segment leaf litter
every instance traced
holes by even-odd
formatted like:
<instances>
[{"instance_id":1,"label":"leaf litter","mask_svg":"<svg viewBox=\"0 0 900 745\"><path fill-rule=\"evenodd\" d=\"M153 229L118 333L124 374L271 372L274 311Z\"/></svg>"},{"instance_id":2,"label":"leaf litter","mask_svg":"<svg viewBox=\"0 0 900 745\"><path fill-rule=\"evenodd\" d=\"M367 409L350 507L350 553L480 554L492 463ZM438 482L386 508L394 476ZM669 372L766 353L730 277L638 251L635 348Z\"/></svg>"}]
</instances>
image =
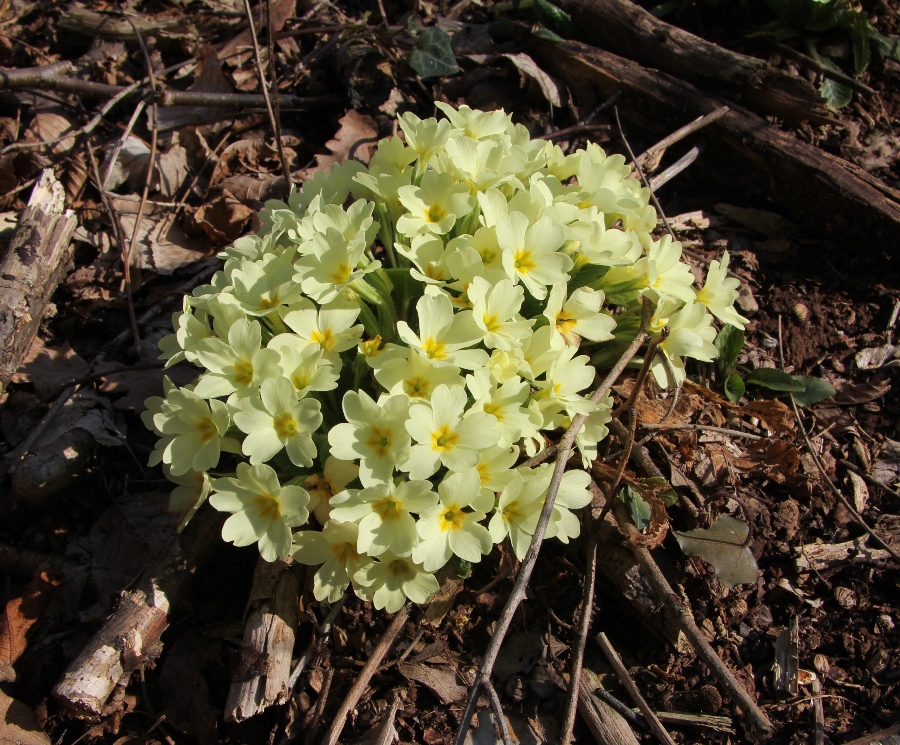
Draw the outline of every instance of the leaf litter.
<instances>
[{"instance_id":1,"label":"leaf litter","mask_svg":"<svg viewBox=\"0 0 900 745\"><path fill-rule=\"evenodd\" d=\"M854 439L871 448L871 479L896 486L900 473L895 424L900 405L889 380L897 351L882 330L889 319L897 271L877 264L841 280L802 242L799 228L779 206L749 202L742 194L726 194L714 217L676 222L680 239L707 262L728 248L743 281L741 309L753 319L729 366L732 372L793 390L749 386L730 402L716 370L697 368L668 414L670 402L651 383L637 401L639 422L685 427L655 430L648 444L655 459L663 453L680 501L656 514L656 529L645 527L672 580L719 651L765 702L778 701L766 675L775 636L799 615L801 663L822 673L828 737L840 742L862 734L872 720L884 725L900 705L891 682L900 666L894 575L830 496L800 439L787 394L812 393L803 418L830 473L883 536L894 536L900 504L888 493L837 464L842 457L865 466ZM133 706L158 701L180 736L197 742L262 741L276 737L287 718L311 711L327 665L334 665L336 682L323 714L328 722L385 622L362 603L348 602L333 641L321 640L310 674L297 685L295 714L286 705L241 726L222 722L220 713L234 668L225 620L239 631L254 560L238 551L201 575L200 591L171 620L158 670L146 669L94 730L69 718L48 697L49 686L112 607L114 600L161 553L178 517L168 515L156 472L143 466L151 448L138 420L142 398L160 390L163 371L128 367L144 360L127 344L111 350L109 341L129 328L120 249L90 176L84 141L71 136L95 104L63 98L65 106L22 95L10 100L17 110L0 121L0 144L43 143L43 148L0 155L0 193L20 188L50 163L69 178L80 221L74 264L0 414L7 457L37 426L64 384L98 370L125 369L88 383L50 417L32 449L38 451L75 431L86 433L94 445L62 491L25 526L9 528L0 514L0 544L85 561L87 581L61 611L13 614L19 670L0 666L0 740L62 742L163 741ZM509 24L489 4L470 7L461 26L440 3L420 3L411 35L398 8L387 2L388 30L344 4L316 6L281 0L272 4L276 72L282 91L338 98L313 113L282 112L283 140L296 179L302 180L349 158L366 162L399 111L431 116L435 98L477 106L502 100L534 134L594 121L613 129L612 118L580 108L578 81L553 79L521 38L529 23L565 36L572 19L544 0ZM197 262L253 225L256 210L281 190L277 154L261 108L249 114L213 106L159 107L159 159L132 262L141 275L134 287L138 315L179 294ZM497 558L446 590L415 651L441 648L440 656L410 660L380 673L349 726L355 734L374 724L397 686L405 692L395 725L402 742L451 742L460 693L492 632L510 584ZM506 645L525 639L531 649L515 653L499 692L514 732L543 742L554 739L562 694L540 687L535 670L565 676L581 588L583 543L547 545ZM155 67L184 62L171 84L198 93L257 92L258 84L241 2L207 2L146 14ZM691 654L675 654L644 627L653 619L603 585L592 627L611 634L656 708L709 706L707 671ZM9 25L16 43L0 52L20 68L80 57L90 45L90 35L67 31L36 7L17 11ZM143 116L118 157L111 188L129 238L146 173L151 133ZM146 74L142 54L126 28L116 57L108 46L88 73L105 82L128 85ZM860 122L851 121L856 160L886 174L896 167L886 136L867 139ZM4 608L32 608L36 576L4 565ZM777 742L800 742L806 737L806 704L769 708L779 728ZM120 138L134 104L114 108L91 139L95 155ZM810 546L842 547L837 559L815 559ZM778 368L777 339L782 338L787 366L781 376L760 370ZM2 209L15 212L27 197L26 190L7 196ZM489 714L472 736L497 740ZM299 600L309 618L319 610L307 588ZM616 686L589 646L587 663ZM145 337L158 336L159 317L140 327ZM628 588L632 599L648 591L639 576ZM653 520L651 504L640 498L637 516ZM792 311L799 297L808 309L805 322ZM55 635L71 640L46 657ZM312 623L300 624L301 643L313 636ZM720 694L716 710L738 716ZM816 573L797 565L805 551ZM625 379L616 391L627 397L632 379ZM750 443L727 430L763 437ZM148 342L141 354L152 359L156 353ZM704 560L686 561L679 548ZM591 741L579 724L578 741ZM120 725L136 735L115 735Z\"/></svg>"}]
</instances>

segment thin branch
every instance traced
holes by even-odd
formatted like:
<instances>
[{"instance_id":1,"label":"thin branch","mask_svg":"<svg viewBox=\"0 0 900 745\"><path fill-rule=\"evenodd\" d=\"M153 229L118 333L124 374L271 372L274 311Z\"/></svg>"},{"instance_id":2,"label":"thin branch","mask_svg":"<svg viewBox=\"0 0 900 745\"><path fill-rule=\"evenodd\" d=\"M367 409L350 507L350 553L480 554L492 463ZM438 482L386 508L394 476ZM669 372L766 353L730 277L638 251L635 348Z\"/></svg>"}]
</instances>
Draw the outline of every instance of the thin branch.
<instances>
[{"instance_id":1,"label":"thin branch","mask_svg":"<svg viewBox=\"0 0 900 745\"><path fill-rule=\"evenodd\" d=\"M503 745L512 745L507 722L502 710L502 706L496 691L490 680L486 680L483 684L491 704L500 733L501 738Z\"/></svg>"},{"instance_id":2,"label":"thin branch","mask_svg":"<svg viewBox=\"0 0 900 745\"><path fill-rule=\"evenodd\" d=\"M759 435L743 431L707 425L695 424L654 424L641 422L639 426L645 429L653 431L688 430L710 432L722 434L734 437L757 441L765 438Z\"/></svg>"},{"instance_id":3,"label":"thin branch","mask_svg":"<svg viewBox=\"0 0 900 745\"><path fill-rule=\"evenodd\" d=\"M723 106L708 114L702 115L686 125L673 132L649 148L634 160L639 169L650 160L673 145L705 127L720 119L728 113L729 107Z\"/></svg>"},{"instance_id":4,"label":"thin branch","mask_svg":"<svg viewBox=\"0 0 900 745\"><path fill-rule=\"evenodd\" d=\"M305 727L306 733L305 741L308 745L312 745L316 742L321 724L321 720L330 692L331 685L333 680L335 669L331 667L326 670L312 716L307 727Z\"/></svg>"},{"instance_id":5,"label":"thin branch","mask_svg":"<svg viewBox=\"0 0 900 745\"><path fill-rule=\"evenodd\" d=\"M17 70L0 70L0 90L13 90L32 89L77 94L83 97L105 99L116 97L131 87L104 84L66 76L60 73L72 70L71 63L56 63L70 66L62 69L55 65ZM158 93L157 102L161 107L182 106L195 106L233 108L264 105L266 100L263 94L237 93L220 93L166 90ZM341 96L329 95L310 97L282 95L281 104L287 108L314 109L325 104L340 103ZM144 96L146 92L142 86L127 94L124 98Z\"/></svg>"},{"instance_id":6,"label":"thin branch","mask_svg":"<svg viewBox=\"0 0 900 745\"><path fill-rule=\"evenodd\" d=\"M598 536L598 522L589 517L588 528L589 532L586 550L586 572L583 585L582 608L577 637L571 653L570 676L565 713L560 738L561 745L567 745L571 742L580 691L580 684L587 641L593 609L593 600L595 591ZM627 462L627 458L622 459Z\"/></svg>"},{"instance_id":7,"label":"thin branch","mask_svg":"<svg viewBox=\"0 0 900 745\"><path fill-rule=\"evenodd\" d=\"M285 181L285 199L289 192L291 183L291 173L287 161L281 136L280 122L270 98L256 29L249 0L244 0L244 4L252 42L258 78L270 122L276 142L276 146L279 156ZM268 35L270 50L272 45L271 30L271 22L269 10L269 0L265 0L265 5L268 29ZM273 85L277 82L273 80Z\"/></svg>"},{"instance_id":8,"label":"thin branch","mask_svg":"<svg viewBox=\"0 0 900 745\"><path fill-rule=\"evenodd\" d=\"M346 592L342 598L332 605L327 615L317 630L317 639L314 639L308 646L292 671L288 683L288 688L293 690L300 676L311 659L319 640L328 634L341 611L348 597Z\"/></svg>"},{"instance_id":9,"label":"thin branch","mask_svg":"<svg viewBox=\"0 0 900 745\"><path fill-rule=\"evenodd\" d=\"M665 745L675 745L674 741L663 726L638 689L634 681L622 662L621 658L611 644L605 634L601 632L596 638L602 650L615 671L618 677L628 691L632 699L641 711L655 736Z\"/></svg>"},{"instance_id":10,"label":"thin branch","mask_svg":"<svg viewBox=\"0 0 900 745\"><path fill-rule=\"evenodd\" d=\"M577 415L557 445L557 458L541 514L528 549L505 606L496 626L471 689L467 705L456 734L455 745L462 745L477 703L479 689L489 680L501 646L517 609L523 598L543 540L561 483L565 467L577 435L587 418L585 415ZM648 338L647 328L650 320L651 304L643 298L643 311L640 331L591 397L591 401L596 403L607 395L628 364Z\"/></svg>"},{"instance_id":11,"label":"thin branch","mask_svg":"<svg viewBox=\"0 0 900 745\"><path fill-rule=\"evenodd\" d=\"M358 703L376 670L405 624L409 614L409 602L395 616L388 628L381 637L338 710L330 728L320 745L337 745L348 715Z\"/></svg>"},{"instance_id":12,"label":"thin branch","mask_svg":"<svg viewBox=\"0 0 900 745\"><path fill-rule=\"evenodd\" d=\"M267 27L267 36L270 74L272 81L273 105L275 120L275 136L285 182L284 187L284 197L286 201L290 194L292 183L290 168L287 160L282 138L280 116L280 92L275 64L275 57L271 15L270 0L265 0L265 7Z\"/></svg>"},{"instance_id":13,"label":"thin branch","mask_svg":"<svg viewBox=\"0 0 900 745\"><path fill-rule=\"evenodd\" d=\"M697 160L701 152L701 146L693 147L673 164L660 173L649 180L650 188L655 191L678 176Z\"/></svg>"},{"instance_id":14,"label":"thin branch","mask_svg":"<svg viewBox=\"0 0 900 745\"><path fill-rule=\"evenodd\" d=\"M806 447L822 477L833 494L863 529L869 535L885 550L889 553L892 558L900 563L900 554L875 532L866 522L853 505L833 482L819 456L812 444L804 424L801 418L799 408L792 392L790 400L797 424L805 443ZM778 326L779 351L782 369L784 366L784 358L782 342L782 319L779 313Z\"/></svg>"}]
</instances>

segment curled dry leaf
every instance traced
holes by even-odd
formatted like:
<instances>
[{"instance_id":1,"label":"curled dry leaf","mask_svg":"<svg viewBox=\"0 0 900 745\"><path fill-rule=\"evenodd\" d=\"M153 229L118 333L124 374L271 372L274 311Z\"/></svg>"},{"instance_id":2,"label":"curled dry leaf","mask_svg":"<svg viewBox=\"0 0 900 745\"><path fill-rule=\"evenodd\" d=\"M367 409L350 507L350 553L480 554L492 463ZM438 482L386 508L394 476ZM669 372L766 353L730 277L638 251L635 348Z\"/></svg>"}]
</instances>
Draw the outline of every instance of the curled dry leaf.
<instances>
[{"instance_id":1,"label":"curled dry leaf","mask_svg":"<svg viewBox=\"0 0 900 745\"><path fill-rule=\"evenodd\" d=\"M790 409L785 403L775 400L760 400L748 403L737 410L739 415L752 417L761 420L769 430L779 435L793 432L795 427L793 416Z\"/></svg>"},{"instance_id":2,"label":"curled dry leaf","mask_svg":"<svg viewBox=\"0 0 900 745\"><path fill-rule=\"evenodd\" d=\"M562 96L557 82L539 67L529 55L522 53L510 53L501 55L501 57L508 59L516 66L526 79L532 82L551 106L562 107Z\"/></svg>"},{"instance_id":3,"label":"curled dry leaf","mask_svg":"<svg viewBox=\"0 0 900 745\"><path fill-rule=\"evenodd\" d=\"M733 587L739 584L757 582L759 574L755 559L748 546L749 527L746 523L726 515L722 515L708 528L683 532L673 531L680 546L687 555L699 557L712 565L720 581L728 587Z\"/></svg>"},{"instance_id":4,"label":"curled dry leaf","mask_svg":"<svg viewBox=\"0 0 900 745\"><path fill-rule=\"evenodd\" d=\"M12 745L50 745L51 741L40 727L37 717L32 709L21 702L9 697L0 690L0 742Z\"/></svg>"},{"instance_id":5,"label":"curled dry leaf","mask_svg":"<svg viewBox=\"0 0 900 745\"><path fill-rule=\"evenodd\" d=\"M223 190L222 194L211 202L206 203L199 208L194 216L196 222L216 245L223 245L233 241L243 233L245 225L254 216L255 211L243 203L227 190Z\"/></svg>"},{"instance_id":6,"label":"curled dry leaf","mask_svg":"<svg viewBox=\"0 0 900 745\"><path fill-rule=\"evenodd\" d=\"M400 671L407 679L415 681L424 685L434 692L445 705L453 703L464 698L467 692L467 688L457 683L455 670L450 666L441 666L435 667L422 663L406 663L398 666Z\"/></svg>"},{"instance_id":7,"label":"curled dry leaf","mask_svg":"<svg viewBox=\"0 0 900 745\"><path fill-rule=\"evenodd\" d=\"M341 126L333 139L325 143L338 163L349 159L357 160L367 165L376 148L377 140L377 131L374 120L369 117L361 115L356 110L349 110L346 115L339 120Z\"/></svg>"},{"instance_id":8,"label":"curled dry leaf","mask_svg":"<svg viewBox=\"0 0 900 745\"><path fill-rule=\"evenodd\" d=\"M54 107L55 108L42 110L36 113L30 125L23 135L23 142L39 142L48 143L50 152L56 155L64 155L69 153L75 145L75 137L71 135L75 128L65 115L63 109Z\"/></svg>"},{"instance_id":9,"label":"curled dry leaf","mask_svg":"<svg viewBox=\"0 0 900 745\"><path fill-rule=\"evenodd\" d=\"M60 584L60 577L53 571L41 571L35 575L25 590L22 596L9 601L0 620L0 662L11 666L27 647L27 635L35 625L40 621L55 590ZM0 742L5 742L1 737Z\"/></svg>"}]
</instances>

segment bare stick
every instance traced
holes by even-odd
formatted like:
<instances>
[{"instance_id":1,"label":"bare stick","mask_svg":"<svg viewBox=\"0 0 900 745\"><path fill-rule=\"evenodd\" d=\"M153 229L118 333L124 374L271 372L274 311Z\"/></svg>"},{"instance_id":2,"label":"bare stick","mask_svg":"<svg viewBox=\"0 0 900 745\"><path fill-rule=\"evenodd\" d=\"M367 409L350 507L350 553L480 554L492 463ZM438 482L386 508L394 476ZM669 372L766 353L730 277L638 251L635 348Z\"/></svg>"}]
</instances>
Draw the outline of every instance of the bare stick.
<instances>
[{"instance_id":1,"label":"bare stick","mask_svg":"<svg viewBox=\"0 0 900 745\"><path fill-rule=\"evenodd\" d=\"M644 716L658 740L666 745L675 745L674 741L658 719L638 689L634 681L622 662L621 658L609 641L605 634L601 631L596 638L601 648L617 675Z\"/></svg>"},{"instance_id":2,"label":"bare stick","mask_svg":"<svg viewBox=\"0 0 900 745\"><path fill-rule=\"evenodd\" d=\"M633 721L636 715L617 701L628 713L621 712L607 701L593 694L587 672L583 670L579 685L578 710L597 742L603 745L639 745L639 741L629 725L629 721ZM601 689L597 692L602 695L606 693ZM645 727L643 720L637 720Z\"/></svg>"},{"instance_id":3,"label":"bare stick","mask_svg":"<svg viewBox=\"0 0 900 745\"><path fill-rule=\"evenodd\" d=\"M542 511L531 541L508 599L484 655L482 662L471 689L467 705L456 734L455 745L462 745L477 703L479 688L489 679L499 651L517 608L524 596L530 577L535 565L570 453L577 435L587 418L583 415L577 415L559 442L556 461ZM643 299L643 313L640 331L601 384L589 399L595 403L605 397L648 337L647 327L650 321L651 307L649 302Z\"/></svg>"},{"instance_id":4,"label":"bare stick","mask_svg":"<svg viewBox=\"0 0 900 745\"><path fill-rule=\"evenodd\" d=\"M409 614L409 602L395 616L388 628L382 636L365 665L359 673L353 685L338 710L331 727L320 745L337 745L348 715L358 703L376 670L405 624Z\"/></svg>"},{"instance_id":5,"label":"bare stick","mask_svg":"<svg viewBox=\"0 0 900 745\"><path fill-rule=\"evenodd\" d=\"M653 431L688 430L707 432L712 432L739 438L749 439L754 441L764 439L762 436L747 432L731 429L707 425L695 424L657 424L641 422L639 426L645 429Z\"/></svg>"},{"instance_id":6,"label":"bare stick","mask_svg":"<svg viewBox=\"0 0 900 745\"><path fill-rule=\"evenodd\" d=\"M285 181L285 196L289 193L291 182L291 174L287 161L281 136L280 122L273 107L268 88L255 26L249 0L244 0L244 4L253 47L258 79L275 139ZM265 0L265 4L268 27L268 33L270 49L272 44L271 33L271 22L269 12L269 0ZM273 78L273 84L277 87L277 83Z\"/></svg>"},{"instance_id":7,"label":"bare stick","mask_svg":"<svg viewBox=\"0 0 900 745\"><path fill-rule=\"evenodd\" d=\"M589 517L589 533L586 551L586 573L583 584L582 610L578 628L578 634L571 655L569 690L560 738L560 744L567 745L571 742L577 708L580 695L583 661L592 614L595 588L598 535L598 525ZM627 457L623 457L623 462L627 462Z\"/></svg>"},{"instance_id":8,"label":"bare stick","mask_svg":"<svg viewBox=\"0 0 900 745\"><path fill-rule=\"evenodd\" d=\"M511 745L510 735L505 716L504 716L498 694L489 679L482 683L488 695L500 733L503 745Z\"/></svg>"},{"instance_id":9,"label":"bare stick","mask_svg":"<svg viewBox=\"0 0 900 745\"><path fill-rule=\"evenodd\" d=\"M702 634L691 614L683 605L647 549L637 545L631 540L631 551L641 567L645 576L662 602L677 619L682 631L691 643L698 656L709 668L718 682L725 688L731 698L742 710L749 721L759 730L764 733L770 733L773 729L771 723L765 714L757 705L746 690L735 677ZM639 533L628 518L624 503L615 503L612 512L621 530L631 539L636 538ZM614 420L610 424L610 429L623 440L627 435L624 426ZM654 467L652 475L658 475L659 471Z\"/></svg>"},{"instance_id":10,"label":"bare stick","mask_svg":"<svg viewBox=\"0 0 900 745\"><path fill-rule=\"evenodd\" d=\"M348 597L346 592L343 597L331 606L329 613L318 628L317 634L319 640L329 633L335 620L340 613ZM317 640L313 640L308 646L292 671L288 683L288 688L292 690L303 671L308 664L312 657L317 644Z\"/></svg>"},{"instance_id":11,"label":"bare stick","mask_svg":"<svg viewBox=\"0 0 900 745\"><path fill-rule=\"evenodd\" d=\"M872 733L863 736L843 744L845 745L871 745L887 738L893 735L900 734L900 724L896 724L888 728Z\"/></svg>"},{"instance_id":12,"label":"bare stick","mask_svg":"<svg viewBox=\"0 0 900 745\"><path fill-rule=\"evenodd\" d=\"M805 426L801 418L799 409L792 392L790 398L794 414L800 431L808 451L821 475L833 494L864 530L868 534L897 561L900 562L900 554L879 536L866 522L851 503L834 483L828 474L818 454L813 447ZM779 350L782 369L784 366L784 356L782 342L782 319L779 313L778 328Z\"/></svg>"},{"instance_id":13,"label":"bare stick","mask_svg":"<svg viewBox=\"0 0 900 745\"><path fill-rule=\"evenodd\" d=\"M698 146L693 147L672 165L659 174L653 177L649 180L650 188L655 191L676 177L684 171L697 160L701 152L701 148Z\"/></svg>"},{"instance_id":14,"label":"bare stick","mask_svg":"<svg viewBox=\"0 0 900 745\"><path fill-rule=\"evenodd\" d=\"M334 677L335 668L329 667L325 672L317 701L308 724L304 728L307 734L305 741L308 745L314 745L318 737L321 721L330 692L331 685Z\"/></svg>"},{"instance_id":15,"label":"bare stick","mask_svg":"<svg viewBox=\"0 0 900 745\"><path fill-rule=\"evenodd\" d=\"M636 164L641 167L673 145L721 118L729 111L729 107L723 106L710 113L700 116L659 141L634 159Z\"/></svg>"},{"instance_id":16,"label":"bare stick","mask_svg":"<svg viewBox=\"0 0 900 745\"><path fill-rule=\"evenodd\" d=\"M77 94L84 97L106 99L116 97L130 87L104 84L63 75L59 72L72 70L71 63L56 63L70 65L66 70L55 65L17 70L0 70L0 90L12 90L33 89ZM158 96L157 104L164 107L179 106L201 106L231 108L258 107L266 104L265 96L261 94L237 93L210 93L194 91L181 91L165 90ZM340 102L341 98L335 95L309 97L282 95L281 104L287 108L313 109L324 104ZM147 94L142 86L127 94L123 94L125 98L143 96Z\"/></svg>"}]
</instances>

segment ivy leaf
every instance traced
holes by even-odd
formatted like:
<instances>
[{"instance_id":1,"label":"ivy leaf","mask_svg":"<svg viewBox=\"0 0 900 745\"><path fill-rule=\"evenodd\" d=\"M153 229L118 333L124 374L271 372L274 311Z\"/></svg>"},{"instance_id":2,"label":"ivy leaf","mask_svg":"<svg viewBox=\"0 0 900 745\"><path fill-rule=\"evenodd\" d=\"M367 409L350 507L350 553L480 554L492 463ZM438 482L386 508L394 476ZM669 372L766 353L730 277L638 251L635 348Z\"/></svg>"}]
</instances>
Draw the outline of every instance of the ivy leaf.
<instances>
[{"instance_id":1,"label":"ivy leaf","mask_svg":"<svg viewBox=\"0 0 900 745\"><path fill-rule=\"evenodd\" d=\"M572 38L576 35L574 25L570 16L565 12L548 0L534 0L534 10L541 24L553 32L565 38Z\"/></svg>"},{"instance_id":2,"label":"ivy leaf","mask_svg":"<svg viewBox=\"0 0 900 745\"><path fill-rule=\"evenodd\" d=\"M717 350L716 364L719 380L724 380L731 373L745 340L745 331L729 324L725 324L717 336L714 343Z\"/></svg>"},{"instance_id":3,"label":"ivy leaf","mask_svg":"<svg viewBox=\"0 0 900 745\"><path fill-rule=\"evenodd\" d=\"M726 515L721 515L712 526L706 529L700 529L683 532L673 531L680 546L686 555L699 557L712 565L719 579L725 586L732 587L745 583L756 583L760 574L755 559L746 543L750 528L746 523Z\"/></svg>"},{"instance_id":4,"label":"ivy leaf","mask_svg":"<svg viewBox=\"0 0 900 745\"><path fill-rule=\"evenodd\" d=\"M450 36L445 32L437 27L428 27L419 37L416 43L416 47L409 56L409 65L423 78L443 77L459 72L455 56L452 50Z\"/></svg>"},{"instance_id":5,"label":"ivy leaf","mask_svg":"<svg viewBox=\"0 0 900 745\"><path fill-rule=\"evenodd\" d=\"M732 403L737 404L743 396L745 392L745 385L743 380L740 375L735 374L727 378L724 385L724 391L727 399Z\"/></svg>"},{"instance_id":6,"label":"ivy leaf","mask_svg":"<svg viewBox=\"0 0 900 745\"><path fill-rule=\"evenodd\" d=\"M639 493L626 485L620 493L620 496L628 508L635 526L639 531L651 523L651 511L650 507Z\"/></svg>"},{"instance_id":7,"label":"ivy leaf","mask_svg":"<svg viewBox=\"0 0 900 745\"><path fill-rule=\"evenodd\" d=\"M771 368L758 368L747 377L746 382L771 389L772 390L784 392L802 392L804 389L804 384L785 372Z\"/></svg>"},{"instance_id":8,"label":"ivy leaf","mask_svg":"<svg viewBox=\"0 0 900 745\"><path fill-rule=\"evenodd\" d=\"M835 388L821 378L806 376L793 376L796 381L800 382L803 386L803 391L793 392L793 397L798 406L806 407L832 396L836 393Z\"/></svg>"}]
</instances>

